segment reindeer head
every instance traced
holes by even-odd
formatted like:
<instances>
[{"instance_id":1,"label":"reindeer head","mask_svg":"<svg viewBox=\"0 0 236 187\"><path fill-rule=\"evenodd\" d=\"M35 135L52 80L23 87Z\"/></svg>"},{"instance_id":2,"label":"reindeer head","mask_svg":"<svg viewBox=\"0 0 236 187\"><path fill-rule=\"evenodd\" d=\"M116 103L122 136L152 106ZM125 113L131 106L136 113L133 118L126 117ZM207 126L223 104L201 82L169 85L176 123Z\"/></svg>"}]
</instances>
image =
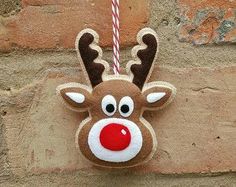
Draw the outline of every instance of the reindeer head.
<instances>
[{"instance_id":1,"label":"reindeer head","mask_svg":"<svg viewBox=\"0 0 236 187\"><path fill-rule=\"evenodd\" d=\"M156 33L149 28L145 28L138 33L137 38L139 44L132 49L133 60L129 61L126 67L128 75L108 75L109 69L108 63L101 59L102 55L101 49L98 45L98 36L96 32L90 29L85 29L78 34L76 41L76 47L79 59L83 69L91 85L87 86L77 83L69 83L58 86L57 91L62 97L68 107L77 112L88 111L90 116L81 123L76 133L76 144L83 156L96 165L107 167L128 167L135 166L151 159L156 149L157 145L156 136L152 127L142 116L144 110L157 110L162 108L172 101L175 94L175 88L171 84L164 82L156 82L146 83L150 75L158 50L158 39Z\"/></svg>"}]
</instances>

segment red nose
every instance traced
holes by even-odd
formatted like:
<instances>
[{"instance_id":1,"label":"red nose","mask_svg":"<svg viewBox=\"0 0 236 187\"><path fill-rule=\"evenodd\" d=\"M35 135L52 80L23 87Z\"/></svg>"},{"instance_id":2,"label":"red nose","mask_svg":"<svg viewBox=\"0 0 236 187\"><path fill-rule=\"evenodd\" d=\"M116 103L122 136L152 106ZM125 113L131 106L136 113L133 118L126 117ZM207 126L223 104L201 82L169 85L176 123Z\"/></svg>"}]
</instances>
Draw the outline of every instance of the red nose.
<instances>
[{"instance_id":1,"label":"red nose","mask_svg":"<svg viewBox=\"0 0 236 187\"><path fill-rule=\"evenodd\" d=\"M123 150L129 146L131 139L130 130L129 132L128 128L123 125L114 123L112 123L107 125L101 130L100 137L100 141L103 147L104 147L107 149L114 151L119 151Z\"/></svg>"}]
</instances>

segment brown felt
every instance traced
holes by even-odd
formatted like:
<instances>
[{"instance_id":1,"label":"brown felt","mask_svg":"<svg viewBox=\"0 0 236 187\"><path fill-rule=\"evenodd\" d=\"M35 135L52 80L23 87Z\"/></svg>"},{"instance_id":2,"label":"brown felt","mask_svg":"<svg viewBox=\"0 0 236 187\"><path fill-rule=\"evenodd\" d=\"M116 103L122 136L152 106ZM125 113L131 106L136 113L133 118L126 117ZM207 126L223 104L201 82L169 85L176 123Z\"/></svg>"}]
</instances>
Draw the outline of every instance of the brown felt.
<instances>
[{"instance_id":1,"label":"brown felt","mask_svg":"<svg viewBox=\"0 0 236 187\"><path fill-rule=\"evenodd\" d=\"M100 83L102 82L102 74L105 69L105 68L103 65L99 63L95 63L94 61L98 56L99 55L97 50L93 49L89 46L94 40L94 36L90 33L86 32L81 37L78 44L78 48L83 62L91 83L92 87L94 87Z\"/></svg>"},{"instance_id":2,"label":"brown felt","mask_svg":"<svg viewBox=\"0 0 236 187\"><path fill-rule=\"evenodd\" d=\"M82 60L93 89L92 92L89 87L74 85L70 86L69 84L59 88L59 92L69 108L78 111L88 110L89 114L89 118L82 122L76 133L76 143L84 157L86 158L95 164L106 167L120 167L118 168L135 166L147 161L152 157L156 149L157 145L155 133L152 127L142 116L144 110L154 110L162 108L172 101L176 90L171 84L156 82L146 83L152 68L152 64L155 59L158 46L157 38L151 29L143 29L141 33L142 39L138 34L138 41L141 47L137 52L137 56L140 60L142 64L136 64L134 63L129 66L133 76L132 82L130 82L130 76L124 79L119 76L116 78L107 76L102 79L102 75L105 69L107 69L106 65L97 59L100 55L99 50L94 50L97 49L88 45L93 44L96 39L96 35L93 34L93 31L85 30L81 37L78 37L78 41L77 43L79 54ZM103 161L97 158L91 151L88 144L88 134L94 123L102 119L109 118L102 110L101 106L101 102L104 96L108 95L108 94L113 96L116 100L117 104L117 110L111 118L123 118L118 110L118 105L121 99L125 96L130 96L134 102L134 109L131 115L125 119L132 121L140 128L143 138L143 145L139 153L132 159L128 161L118 163ZM75 92L83 94L86 98L84 103L78 104L65 95L66 92ZM148 103L146 100L147 95L154 92L164 92L167 94L158 101L154 103ZM141 38L143 43L147 45L147 48L143 49L143 44L139 40ZM98 61L102 63L94 63Z\"/></svg>"},{"instance_id":3,"label":"brown felt","mask_svg":"<svg viewBox=\"0 0 236 187\"><path fill-rule=\"evenodd\" d=\"M86 89L79 87L66 87L62 89L61 88L60 93L65 102L71 109L76 111L87 110L92 106L94 101L93 100L92 96ZM69 92L73 92L83 94L85 97L85 101L82 103L77 103L71 99L65 94Z\"/></svg>"},{"instance_id":4,"label":"brown felt","mask_svg":"<svg viewBox=\"0 0 236 187\"><path fill-rule=\"evenodd\" d=\"M97 120L106 118L108 116L103 113L101 106L101 102L104 96L109 94L113 96L116 100L118 105L121 98L125 96L129 96L133 99L134 103L134 110L132 114L127 118L131 120L138 117L141 113L141 108L145 102L144 98L139 88L135 85L128 81L120 80L108 80L110 81L105 81L100 84L93 89L92 95L94 99L94 103L93 107L90 108L90 111L93 116L93 118L97 119ZM117 110L116 113L112 116L115 117L122 118L122 117Z\"/></svg>"},{"instance_id":5,"label":"brown felt","mask_svg":"<svg viewBox=\"0 0 236 187\"><path fill-rule=\"evenodd\" d=\"M78 142L80 149L81 153L89 160L95 164L110 167L129 167L140 163L146 160L155 148L154 146L152 134L150 130L151 126L148 124L144 124L140 119L142 112L142 107L145 103L145 99L142 94L140 90L137 86L130 82L122 80L110 80L101 83L95 87L92 93L94 100L94 105L90 109L90 113L92 117L91 121L87 122L80 130L78 137ZM89 148L88 143L88 134L94 123L101 119L108 118L103 112L101 108L101 103L103 96L110 94L117 100L117 105L123 96L130 96L134 101L134 110L132 114L126 119L133 121L140 129L142 133L143 137L143 145L140 152L132 159L130 161L118 163L103 161L95 157ZM112 117L119 118L124 118L119 114L118 109Z\"/></svg>"},{"instance_id":6,"label":"brown felt","mask_svg":"<svg viewBox=\"0 0 236 187\"><path fill-rule=\"evenodd\" d=\"M166 95L158 101L153 103L148 103L146 99L144 104L145 105L143 105L145 109L150 110L152 110L154 108L159 108L163 106L171 97L173 93L172 89L167 87L164 87L160 85L158 86L159 85L152 87L148 89L143 92L144 97L146 98L148 94L156 92L165 92Z\"/></svg>"},{"instance_id":7,"label":"brown felt","mask_svg":"<svg viewBox=\"0 0 236 187\"><path fill-rule=\"evenodd\" d=\"M157 49L157 45L158 45L155 37L151 34L145 34L142 38L143 42L147 45L147 48L142 50L139 50L137 54L137 55L141 61L141 64L133 64L130 69L134 76L133 81L134 85L135 84L142 90L143 87L149 72L153 62L154 61Z\"/></svg>"},{"instance_id":8,"label":"brown felt","mask_svg":"<svg viewBox=\"0 0 236 187\"><path fill-rule=\"evenodd\" d=\"M137 165L141 163L150 159L156 148L156 140L152 126L146 121L142 117L144 109L155 108L160 107L165 104L169 100L172 95L172 89L163 83L163 85L158 85L158 82L152 82L152 84L147 84L144 88L143 92L134 84L126 80L115 79L111 80L105 81L99 84L90 92L89 88L81 85L67 84L61 86L60 93L62 97L71 109L76 110L85 109L89 111L90 115L90 120L81 126L77 132L76 143L79 145L80 151L86 158L95 164L106 167L129 167ZM143 138L143 145L139 153L132 159L126 162L115 163L113 162L103 161L97 158L91 151L88 144L88 135L93 125L98 121L102 119L109 118L101 109L101 102L104 96L108 95L108 94L113 96L116 100L117 106L122 98L126 96L130 96L134 102L134 109L131 115L125 119L132 121L138 126L141 131ZM146 96L150 93L154 92L164 92L167 94L160 100L155 103L151 104L146 101ZM86 99L84 103L79 104L70 99L66 94L66 92L73 92L80 93L84 95ZM113 116L110 118L123 118L117 109Z\"/></svg>"}]
</instances>

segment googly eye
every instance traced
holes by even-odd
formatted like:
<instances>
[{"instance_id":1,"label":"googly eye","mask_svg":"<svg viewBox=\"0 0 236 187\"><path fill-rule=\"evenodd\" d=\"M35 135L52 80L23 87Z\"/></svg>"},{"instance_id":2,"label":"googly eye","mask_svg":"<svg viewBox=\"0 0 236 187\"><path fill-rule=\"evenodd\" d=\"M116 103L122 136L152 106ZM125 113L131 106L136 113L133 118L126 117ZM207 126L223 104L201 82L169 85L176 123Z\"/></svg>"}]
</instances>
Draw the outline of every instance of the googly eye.
<instances>
[{"instance_id":1,"label":"googly eye","mask_svg":"<svg viewBox=\"0 0 236 187\"><path fill-rule=\"evenodd\" d=\"M116 112L116 108L117 106L115 98L111 95L107 95L102 99L101 106L103 111L107 116L111 116Z\"/></svg>"},{"instance_id":2,"label":"googly eye","mask_svg":"<svg viewBox=\"0 0 236 187\"><path fill-rule=\"evenodd\" d=\"M132 114L134 107L134 103L131 97L127 96L123 97L120 101L119 106L119 110L120 114L124 117L128 117Z\"/></svg>"}]
</instances>

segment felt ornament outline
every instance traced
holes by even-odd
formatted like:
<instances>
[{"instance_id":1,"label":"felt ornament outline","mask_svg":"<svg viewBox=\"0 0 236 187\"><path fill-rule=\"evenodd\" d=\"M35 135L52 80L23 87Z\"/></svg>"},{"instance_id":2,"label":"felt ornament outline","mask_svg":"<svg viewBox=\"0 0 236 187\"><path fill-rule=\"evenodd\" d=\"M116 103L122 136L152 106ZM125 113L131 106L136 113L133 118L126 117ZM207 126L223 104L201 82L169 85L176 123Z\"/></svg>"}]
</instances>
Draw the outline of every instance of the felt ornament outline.
<instances>
[{"instance_id":1,"label":"felt ornament outline","mask_svg":"<svg viewBox=\"0 0 236 187\"><path fill-rule=\"evenodd\" d=\"M126 66L126 71L128 75L109 75L109 66L107 62L102 59L102 50L98 45L99 37L97 33L91 29L82 30L77 36L75 44L76 49L79 60L89 86L86 86L79 83L66 83L57 87L57 94L60 95L67 107L77 112L88 111L90 116L82 121L76 132L75 140L76 146L84 157L92 163L103 167L120 168L132 167L146 162L151 159L157 148L157 142L155 133L151 125L144 119L142 115L145 110L158 110L163 108L169 104L173 99L176 93L176 88L168 82L156 81L147 83L153 69L154 64L156 60L159 46L159 42L156 32L149 28L143 28L137 35L137 40L138 44L132 49L131 53L133 59L128 62ZM114 144L117 142L108 142L101 146L101 137L111 140L121 140L118 138L127 138L127 134L122 134L119 132L112 136L107 134L100 136L105 126L111 125L116 132L115 124L126 127L130 131L131 140L124 149L114 151L107 149L111 145L120 147ZM132 143L132 138L135 138L135 143ZM124 151L126 156L121 156ZM128 107L129 113L125 113Z\"/></svg>"}]
</instances>

